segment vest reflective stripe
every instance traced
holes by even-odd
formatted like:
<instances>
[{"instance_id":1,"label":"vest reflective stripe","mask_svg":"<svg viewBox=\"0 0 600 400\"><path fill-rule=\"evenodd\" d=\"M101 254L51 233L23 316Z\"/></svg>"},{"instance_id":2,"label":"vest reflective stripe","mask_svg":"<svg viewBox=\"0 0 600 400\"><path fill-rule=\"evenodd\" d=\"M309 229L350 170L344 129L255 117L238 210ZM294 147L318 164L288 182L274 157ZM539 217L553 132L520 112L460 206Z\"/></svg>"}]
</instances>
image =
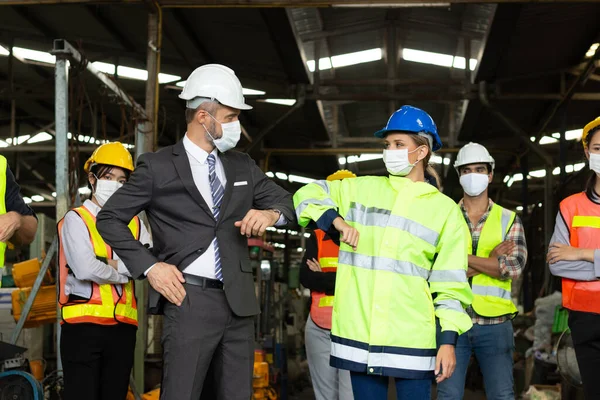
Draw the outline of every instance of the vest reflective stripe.
<instances>
[{"instance_id":1,"label":"vest reflective stripe","mask_svg":"<svg viewBox=\"0 0 600 400\"><path fill-rule=\"evenodd\" d=\"M472 290L474 295L485 296L490 296L512 301L511 298L511 292L506 290L502 288L491 286L487 286L473 285Z\"/></svg>"},{"instance_id":2,"label":"vest reflective stripe","mask_svg":"<svg viewBox=\"0 0 600 400\"><path fill-rule=\"evenodd\" d=\"M439 320L443 331L453 331L462 334L472 327L472 321L463 307L471 302L472 294L466 277L468 236L466 223L455 203L429 184L393 177L365 177L307 185L294 194L294 204L303 211L297 215L299 223L304 227L312 221L325 224L334 210L361 234L356 252L343 243L340 247L331 330L332 348L331 366L362 373L412 379L432 379L436 352L436 316ZM441 303L444 300L458 300L459 306ZM330 201L334 202L332 206L325 205Z\"/></svg>"},{"instance_id":3,"label":"vest reflective stripe","mask_svg":"<svg viewBox=\"0 0 600 400\"><path fill-rule=\"evenodd\" d=\"M472 307L475 312L481 316L490 318L508 315L512 316L516 314L517 310L511 298L511 293L512 279L500 280L484 274L479 274L472 278L472 289L474 296ZM503 241L504 241L516 217L515 213L500 206L493 204L492 208L481 232L477 248L477 257L487 258L495 247Z\"/></svg>"},{"instance_id":4,"label":"vest reflective stripe","mask_svg":"<svg viewBox=\"0 0 600 400\"><path fill-rule=\"evenodd\" d=\"M593 228L600 228L600 217L592 216L573 216L572 228L586 227Z\"/></svg>"},{"instance_id":5,"label":"vest reflective stripe","mask_svg":"<svg viewBox=\"0 0 600 400\"><path fill-rule=\"evenodd\" d=\"M433 246L437 246L440 234L416 222L398 215L392 215L390 210L373 207L368 208L361 204L357 203L352 203L349 211L345 218L349 222L354 222L366 226L393 227L407 232L414 236L423 240Z\"/></svg>"},{"instance_id":6,"label":"vest reflective stripe","mask_svg":"<svg viewBox=\"0 0 600 400\"><path fill-rule=\"evenodd\" d=\"M311 305L310 314L311 318L315 324L323 329L331 330L332 321L332 312L334 301L334 296L329 296L322 292L311 291ZM338 259L339 247L334 241L329 238L325 239L325 232L319 229L313 231L317 241L317 245L318 253L317 257L323 273L331 273L336 272L338 264Z\"/></svg>"},{"instance_id":7,"label":"vest reflective stripe","mask_svg":"<svg viewBox=\"0 0 600 400\"><path fill-rule=\"evenodd\" d=\"M571 247L584 248L600 249L600 205L593 202L589 199L585 193L579 193L569 197L561 202L560 207L560 211L570 233L570 243ZM579 281L563 278L562 283L563 306L569 310L600 314L600 304L598 300L600 297L600 281L591 281L589 282Z\"/></svg>"},{"instance_id":8,"label":"vest reflective stripe","mask_svg":"<svg viewBox=\"0 0 600 400\"><path fill-rule=\"evenodd\" d=\"M90 299L86 302L75 302L69 303L65 292L66 278L68 270L62 249L60 259L61 277L61 293L59 297L63 321L69 323L94 323L102 325L113 325L120 322L137 325L137 307L132 279L123 285L99 284L91 282L92 292ZM100 258L112 259L112 250L103 240L96 228L96 219L86 207L80 207L73 210L82 218L88 230L95 255ZM139 240L140 228L140 219L136 217L130 222L129 227L135 238ZM59 223L59 236L61 233L64 220ZM121 290L117 290L117 285Z\"/></svg>"},{"instance_id":9,"label":"vest reflective stripe","mask_svg":"<svg viewBox=\"0 0 600 400\"><path fill-rule=\"evenodd\" d=\"M418 277L423 279L427 279L429 275L429 270L420 267L410 262L398 260L390 258L372 256L346 251L340 251L339 259L339 263L342 264L375 271L387 271L396 273L402 275Z\"/></svg>"},{"instance_id":10,"label":"vest reflective stripe","mask_svg":"<svg viewBox=\"0 0 600 400\"><path fill-rule=\"evenodd\" d=\"M333 307L334 300L334 296L325 296L320 298L318 303L318 307Z\"/></svg>"},{"instance_id":11,"label":"vest reflective stripe","mask_svg":"<svg viewBox=\"0 0 600 400\"><path fill-rule=\"evenodd\" d=\"M6 185L7 165L7 161L5 157L0 155L0 215L6 214ZM5 265L5 255L7 244L4 242L0 242L0 268L3 268ZM0 281L0 287L1 285L1 279Z\"/></svg>"}]
</instances>

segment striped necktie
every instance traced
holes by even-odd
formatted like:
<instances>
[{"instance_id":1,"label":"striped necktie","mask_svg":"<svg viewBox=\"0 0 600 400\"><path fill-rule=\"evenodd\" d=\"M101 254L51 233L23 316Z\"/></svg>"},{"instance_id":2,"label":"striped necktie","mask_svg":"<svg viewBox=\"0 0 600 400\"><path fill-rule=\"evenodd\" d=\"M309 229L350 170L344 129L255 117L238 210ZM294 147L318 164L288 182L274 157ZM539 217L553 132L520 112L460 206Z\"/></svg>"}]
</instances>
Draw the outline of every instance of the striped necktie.
<instances>
[{"instance_id":1,"label":"striped necktie","mask_svg":"<svg viewBox=\"0 0 600 400\"><path fill-rule=\"evenodd\" d=\"M210 153L207 159L209 167L209 180L213 202L213 206L212 210L215 220L218 221L220 212L220 208L224 194L224 189L219 179L216 174L216 157ZM221 260L218 242L216 236L215 237L212 243L214 248L215 262L215 275L218 280L223 281Z\"/></svg>"}]
</instances>

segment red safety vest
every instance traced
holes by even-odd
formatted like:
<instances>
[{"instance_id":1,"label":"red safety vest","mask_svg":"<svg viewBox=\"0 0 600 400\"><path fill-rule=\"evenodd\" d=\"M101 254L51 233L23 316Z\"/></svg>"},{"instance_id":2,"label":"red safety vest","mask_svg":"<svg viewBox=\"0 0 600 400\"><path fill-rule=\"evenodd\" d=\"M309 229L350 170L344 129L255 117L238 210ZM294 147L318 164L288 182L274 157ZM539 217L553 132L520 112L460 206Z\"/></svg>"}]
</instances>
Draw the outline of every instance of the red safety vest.
<instances>
[{"instance_id":1,"label":"red safety vest","mask_svg":"<svg viewBox=\"0 0 600 400\"><path fill-rule=\"evenodd\" d=\"M584 192L570 196L560 203L560 211L569 230L570 236L570 244L572 247L592 249L600 249L600 205L591 201ZM563 306L569 310L587 312L600 314L600 281L579 281L563 278L562 283Z\"/></svg>"},{"instance_id":2,"label":"red safety vest","mask_svg":"<svg viewBox=\"0 0 600 400\"><path fill-rule=\"evenodd\" d=\"M85 301L70 301L65 289L69 269L62 244L62 227L64 223L64 217L58 224L59 241L60 245L59 256L60 279L59 286L59 302L61 309L62 323L92 323L102 325L115 325L119 323L125 323L137 326L137 304L135 296L133 280L129 280L126 284L119 285L90 283L91 287L91 297ZM105 243L96 228L96 218L85 206L72 210L79 215L87 226L91 242L97 257L108 260L113 258L112 248ZM140 231L140 221L137 216L128 225L134 237L139 241ZM119 292L116 287L120 287Z\"/></svg>"},{"instance_id":3,"label":"red safety vest","mask_svg":"<svg viewBox=\"0 0 600 400\"><path fill-rule=\"evenodd\" d=\"M332 322L332 313L334 296L329 296L322 292L311 291L311 305L310 316L314 323L321 328L331 330ZM318 257L322 272L328 273L332 272L336 272L338 264L339 246L331 239L325 239L325 232L317 229L314 233L317 239Z\"/></svg>"}]
</instances>

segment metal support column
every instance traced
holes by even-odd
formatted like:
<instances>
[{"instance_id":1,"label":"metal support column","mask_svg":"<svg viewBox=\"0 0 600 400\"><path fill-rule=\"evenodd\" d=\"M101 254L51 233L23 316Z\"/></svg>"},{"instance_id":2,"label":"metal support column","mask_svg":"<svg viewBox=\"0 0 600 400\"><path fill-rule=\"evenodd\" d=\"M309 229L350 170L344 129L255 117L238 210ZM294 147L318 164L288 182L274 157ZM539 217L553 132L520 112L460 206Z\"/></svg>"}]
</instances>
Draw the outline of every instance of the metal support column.
<instances>
[{"instance_id":1,"label":"metal support column","mask_svg":"<svg viewBox=\"0 0 600 400\"><path fill-rule=\"evenodd\" d=\"M56 54L55 73L55 138L56 150L55 154L56 204L56 221L61 220L68 210L69 206L69 188L68 165L68 103L68 56L63 53L61 54ZM60 350L60 338L61 334L60 315L61 315L60 308L57 304L58 311L57 316L56 333L57 369L59 374L62 375L62 364ZM58 279L59 270L57 267L57 283ZM58 265L58 251L57 254L57 260L56 265Z\"/></svg>"},{"instance_id":2,"label":"metal support column","mask_svg":"<svg viewBox=\"0 0 600 400\"><path fill-rule=\"evenodd\" d=\"M148 78L146 84L145 121L138 122L136 136L136 159L143 153L154 151L156 143L156 116L158 108L158 78L160 58L161 28L162 20L160 7L156 7L155 12L148 13L148 33L147 62ZM135 280L135 289L138 302L142 306L138 308L138 327L134 359L133 374L135 385L140 392L144 393L145 381L144 375L148 336L148 321L147 308L148 284L147 280Z\"/></svg>"}]
</instances>

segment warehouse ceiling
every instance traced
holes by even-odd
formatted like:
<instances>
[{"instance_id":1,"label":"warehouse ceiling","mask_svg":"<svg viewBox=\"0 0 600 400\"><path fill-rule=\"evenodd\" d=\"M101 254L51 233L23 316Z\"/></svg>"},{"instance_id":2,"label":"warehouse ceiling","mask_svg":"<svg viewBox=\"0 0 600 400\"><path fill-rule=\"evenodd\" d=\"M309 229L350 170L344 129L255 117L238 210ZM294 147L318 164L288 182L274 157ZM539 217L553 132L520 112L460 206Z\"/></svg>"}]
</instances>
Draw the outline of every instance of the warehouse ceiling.
<instances>
[{"instance_id":1,"label":"warehouse ceiling","mask_svg":"<svg viewBox=\"0 0 600 400\"><path fill-rule=\"evenodd\" d=\"M293 191L304 178L322 178L341 166L362 174L385 174L379 154L380 144L371 137L386 121L392 111L407 103L423 108L434 117L448 151L433 159L445 178L445 190L456 197L458 190L456 175L451 167L457 146L473 140L489 146L498 161L494 195L515 205L522 199L518 175L524 158L533 172L545 168L539 149L557 166L561 157L557 143L551 133L580 128L599 113L594 100L600 99L595 61L589 55L591 46L600 40L595 22L600 10L599 4L465 4L431 1L432 7L380 7L272 8L273 1L252 2L230 1L218 4L262 6L266 8L172 8L187 2L159 1L162 8L161 84L157 128L157 148L173 144L185 134L184 105L178 96L181 82L199 65L215 62L230 66L239 76L245 88L255 91L245 97L256 108L241 115L245 132L239 150L252 146L251 155L268 170L278 174L273 179ZM52 60L35 61L39 55L25 50L50 51L54 39L66 39L99 66L119 66L112 78L139 104L145 105L146 83L139 70L146 71L149 5L142 2L78 2L52 5L34 1L0 2L0 123L1 153L7 155L26 196L42 195L46 199L31 204L53 215L54 155L53 151L54 80ZM80 170L94 143L119 139L134 146L136 115L80 65L71 70L71 123L72 142L71 169ZM564 162L579 169L582 156L577 139L567 141ZM531 178L531 202L538 202L540 178ZM12 61L6 54L11 45L15 48ZM196 5L214 5L209 1L194 1ZM322 59L316 72L315 59Z\"/></svg>"}]
</instances>

